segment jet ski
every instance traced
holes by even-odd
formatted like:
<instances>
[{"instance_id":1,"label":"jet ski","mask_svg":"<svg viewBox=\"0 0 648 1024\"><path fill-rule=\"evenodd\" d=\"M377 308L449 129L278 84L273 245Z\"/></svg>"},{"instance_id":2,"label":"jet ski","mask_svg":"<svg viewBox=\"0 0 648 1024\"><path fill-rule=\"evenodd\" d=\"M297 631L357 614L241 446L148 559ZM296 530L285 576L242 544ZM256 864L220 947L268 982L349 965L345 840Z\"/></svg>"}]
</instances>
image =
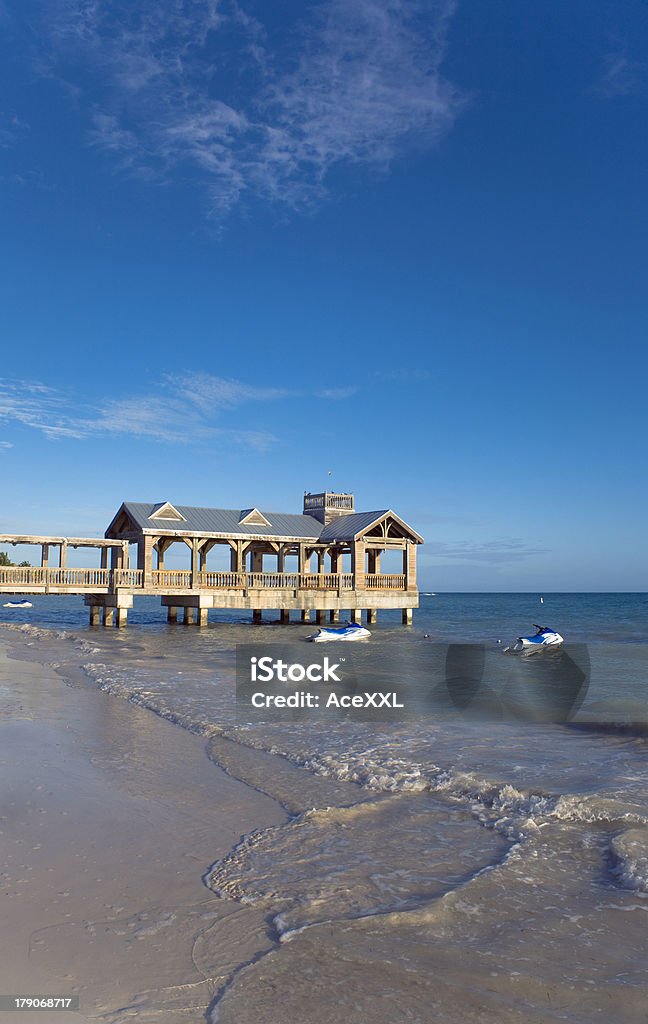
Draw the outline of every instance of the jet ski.
<instances>
[{"instance_id":1,"label":"jet ski","mask_svg":"<svg viewBox=\"0 0 648 1024\"><path fill-rule=\"evenodd\" d=\"M354 641L370 638L371 632L358 623L348 622L345 626L332 628L320 628L317 633L310 635L306 639L312 642L339 641Z\"/></svg>"},{"instance_id":2,"label":"jet ski","mask_svg":"<svg viewBox=\"0 0 648 1024\"><path fill-rule=\"evenodd\" d=\"M17 602L8 602L3 605L3 607L8 608L31 608L33 604L25 599L21 601Z\"/></svg>"},{"instance_id":3,"label":"jet ski","mask_svg":"<svg viewBox=\"0 0 648 1024\"><path fill-rule=\"evenodd\" d=\"M531 636L523 637L518 637L515 646L506 650L528 654L535 653L542 649L559 647L564 641L564 638L556 631L550 627L534 624L537 632Z\"/></svg>"}]
</instances>

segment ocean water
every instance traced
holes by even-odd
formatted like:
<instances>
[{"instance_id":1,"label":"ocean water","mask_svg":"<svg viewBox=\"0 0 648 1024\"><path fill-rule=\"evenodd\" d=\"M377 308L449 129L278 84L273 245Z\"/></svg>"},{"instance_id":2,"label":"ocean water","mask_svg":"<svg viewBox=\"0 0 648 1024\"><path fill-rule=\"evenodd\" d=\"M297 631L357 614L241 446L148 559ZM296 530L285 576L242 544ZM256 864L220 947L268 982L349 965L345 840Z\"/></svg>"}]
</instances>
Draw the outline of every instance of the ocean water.
<instances>
[{"instance_id":1,"label":"ocean water","mask_svg":"<svg viewBox=\"0 0 648 1024\"><path fill-rule=\"evenodd\" d=\"M271 952L241 967L209 1013L223 1024L275 1018L279 997L283 1021L385 1021L646 1021L648 986L648 596L640 594L547 594L477 594L423 595L412 628L401 627L397 614L384 613L367 646L374 659L354 654L363 683L369 686L379 652L407 677L435 645L482 644L487 680L470 706L459 700L409 720L363 721L352 715L330 720L307 715L266 722L237 713L235 701L236 645L299 643L314 627L269 621L253 626L246 615L219 613L206 628L169 626L154 599L137 601L126 630L89 629L82 599L34 597L32 610L0 610L0 618L30 646L31 656L55 664L65 678L83 676L96 686L205 736L210 757L233 775L282 801L287 813L285 825L245 836L225 860L205 867L205 882L222 897L261 906L274 942ZM570 714L560 719L518 712L539 681L502 649L537 621L560 630L579 664L587 665L587 682Z\"/></svg>"}]
</instances>

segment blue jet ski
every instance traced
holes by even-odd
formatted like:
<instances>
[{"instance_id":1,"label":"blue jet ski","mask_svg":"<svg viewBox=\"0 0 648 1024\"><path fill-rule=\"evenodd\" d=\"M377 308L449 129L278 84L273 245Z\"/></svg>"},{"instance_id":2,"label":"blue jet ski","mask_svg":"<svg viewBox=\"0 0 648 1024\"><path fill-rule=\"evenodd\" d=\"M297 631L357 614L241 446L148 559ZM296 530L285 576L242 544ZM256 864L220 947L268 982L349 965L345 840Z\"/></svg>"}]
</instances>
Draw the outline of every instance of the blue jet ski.
<instances>
[{"instance_id":1,"label":"blue jet ski","mask_svg":"<svg viewBox=\"0 0 648 1024\"><path fill-rule=\"evenodd\" d=\"M370 638L371 632L358 623L348 622L345 626L332 628L320 628L317 633L313 634L306 638L310 641L314 642L337 641L354 641Z\"/></svg>"},{"instance_id":2,"label":"blue jet ski","mask_svg":"<svg viewBox=\"0 0 648 1024\"><path fill-rule=\"evenodd\" d=\"M534 624L537 632L531 636L523 637L518 637L515 646L511 649L515 652L520 652L526 654L534 653L545 648L557 647L564 642L564 638L556 631L550 627Z\"/></svg>"}]
</instances>

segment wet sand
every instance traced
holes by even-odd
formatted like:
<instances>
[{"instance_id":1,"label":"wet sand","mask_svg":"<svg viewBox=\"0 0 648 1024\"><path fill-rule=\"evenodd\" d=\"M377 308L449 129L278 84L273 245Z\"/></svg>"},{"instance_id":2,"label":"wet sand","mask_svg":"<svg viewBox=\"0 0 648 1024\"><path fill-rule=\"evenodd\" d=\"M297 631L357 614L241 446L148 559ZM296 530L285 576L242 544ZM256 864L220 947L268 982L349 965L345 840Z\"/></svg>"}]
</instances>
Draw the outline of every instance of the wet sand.
<instances>
[{"instance_id":1,"label":"wet sand","mask_svg":"<svg viewBox=\"0 0 648 1024\"><path fill-rule=\"evenodd\" d=\"M60 1024L86 1024L89 1020L175 1023L206 1020L207 1007L236 970L272 945L261 911L216 897L203 885L202 876L212 862L226 855L244 833L286 820L280 804L231 778L206 757L204 741L140 709L86 686L68 686L52 668L7 656L6 638L0 638L0 842L2 846L2 927L0 937L0 994L79 996L80 1012L4 1012L3 1022L55 1019Z\"/></svg>"}]
</instances>

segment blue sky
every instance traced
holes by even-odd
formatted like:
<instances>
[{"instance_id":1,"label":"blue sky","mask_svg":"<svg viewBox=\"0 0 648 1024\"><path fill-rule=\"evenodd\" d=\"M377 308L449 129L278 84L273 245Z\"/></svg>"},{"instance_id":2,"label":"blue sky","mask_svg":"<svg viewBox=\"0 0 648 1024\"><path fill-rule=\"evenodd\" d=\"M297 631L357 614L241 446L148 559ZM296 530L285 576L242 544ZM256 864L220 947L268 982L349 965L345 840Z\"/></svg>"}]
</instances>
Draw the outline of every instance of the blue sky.
<instances>
[{"instance_id":1,"label":"blue sky","mask_svg":"<svg viewBox=\"0 0 648 1024\"><path fill-rule=\"evenodd\" d=\"M100 535L122 499L300 511L303 490L351 490L360 508L393 507L427 538L420 565L423 587L438 590L646 590L646 301L648 10L643 2L376 0L262 3L251 0L0 0L0 153L2 285L1 319L0 470L4 483L0 530Z\"/></svg>"}]
</instances>

